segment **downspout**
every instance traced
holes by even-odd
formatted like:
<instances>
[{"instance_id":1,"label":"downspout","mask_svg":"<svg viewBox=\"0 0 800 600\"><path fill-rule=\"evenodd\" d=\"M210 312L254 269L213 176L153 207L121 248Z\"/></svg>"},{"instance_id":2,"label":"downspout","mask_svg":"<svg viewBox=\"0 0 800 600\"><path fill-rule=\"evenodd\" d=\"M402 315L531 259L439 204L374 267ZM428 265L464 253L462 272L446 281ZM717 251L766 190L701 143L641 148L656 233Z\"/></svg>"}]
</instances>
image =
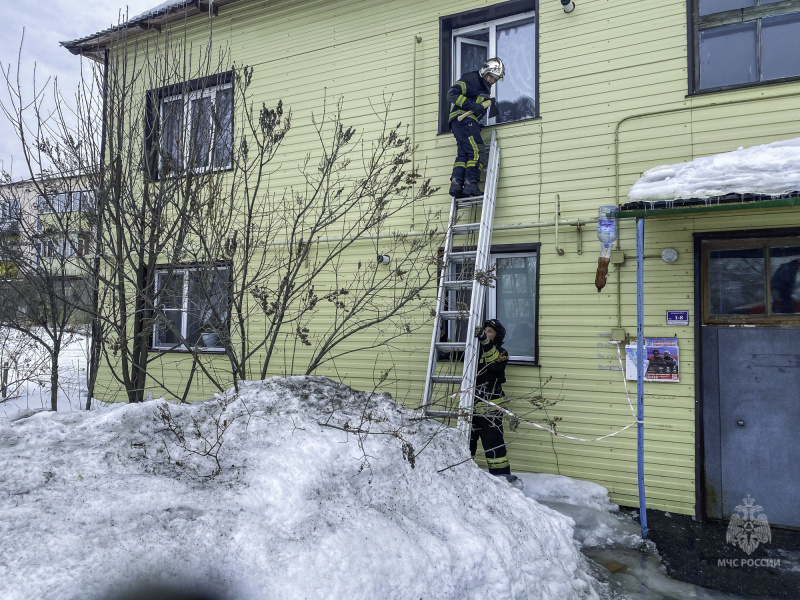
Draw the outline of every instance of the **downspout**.
<instances>
[{"instance_id":1,"label":"downspout","mask_svg":"<svg viewBox=\"0 0 800 600\"><path fill-rule=\"evenodd\" d=\"M739 99L720 102L714 102L700 106L690 105L672 109L668 109L646 113L639 113L627 116L618 121L615 128L614 141L614 152L615 202L616 206L620 207L619 194L620 190L619 135L622 124L629 120L664 115L686 111L697 110L714 107L719 107L737 104L742 104L765 100L774 100L799 96L800 92L780 94ZM617 295L617 327L622 327L621 310L621 279L618 272L616 279ZM617 239L617 250L621 249L620 243L621 235ZM689 101L693 100L690 96ZM616 270L619 271L619 265Z\"/></svg>"},{"instance_id":2,"label":"downspout","mask_svg":"<svg viewBox=\"0 0 800 600\"><path fill-rule=\"evenodd\" d=\"M644 376L645 372L643 323L644 319L643 282L644 252L644 218L636 218L637 265L637 463L638 475L639 509L642 538L646 538L647 532L647 523L644 472L644 430L643 426L644 412Z\"/></svg>"},{"instance_id":3,"label":"downspout","mask_svg":"<svg viewBox=\"0 0 800 600\"><path fill-rule=\"evenodd\" d=\"M100 331L99 301L100 239L102 232L102 220L100 216L99 203L97 190L94 190L95 235L94 279L92 287L92 307L93 313L91 331L91 340L87 379L87 391L86 410L90 410L100 361L100 349L99 345ZM109 49L105 48L104 52L101 139L99 162L98 180L102 184L105 172L104 165L106 146L107 122L107 105L109 58Z\"/></svg>"}]
</instances>

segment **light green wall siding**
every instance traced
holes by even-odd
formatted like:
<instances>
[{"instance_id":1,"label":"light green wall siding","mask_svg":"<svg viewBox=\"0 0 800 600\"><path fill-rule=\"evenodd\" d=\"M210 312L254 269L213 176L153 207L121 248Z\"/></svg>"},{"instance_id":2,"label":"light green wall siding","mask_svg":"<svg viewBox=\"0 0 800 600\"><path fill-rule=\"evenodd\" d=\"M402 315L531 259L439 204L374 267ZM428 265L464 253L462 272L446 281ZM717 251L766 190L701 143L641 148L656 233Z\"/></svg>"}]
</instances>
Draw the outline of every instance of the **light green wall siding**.
<instances>
[{"instance_id":1,"label":"light green wall siding","mask_svg":"<svg viewBox=\"0 0 800 600\"><path fill-rule=\"evenodd\" d=\"M582 0L573 14L564 14L558 1L541 2L539 45L541 119L497 127L502 154L494 244L541 242L539 324L541 367L509 366L507 390L511 396L525 396L551 376L544 395L559 401L549 415L563 417L557 428L567 435L594 438L619 429L632 421L615 349L609 344L610 329L617 325L617 284L620 280L621 326L635 335L636 312L634 231L632 222L622 223L620 245L627 258L621 268L611 270L607 286L599 296L592 285L599 248L592 225L582 228L583 254L577 254L577 228L561 225L558 242L565 255L555 253L555 228L501 229L514 224L553 220L556 194L560 195L562 219L592 219L600 205L624 201L627 190L646 168L800 135L797 112L800 84L789 83L687 98L687 28L685 0L643 0L634 4ZM345 120L370 134L380 127L372 108L391 100L391 120L406 123L419 146L416 160L439 185L446 186L455 151L451 135L437 135L439 75L439 17L492 4L481 0L431 2L410 0L252 1L223 8L213 22L215 41L229 45L235 63L255 67L253 90L257 98L273 105L279 98L293 111L294 126L277 160L283 166L270 180L274 190L298 183L295 166L316 145L310 117L321 114L324 98L330 110L343 95ZM800 226L798 212L745 211L733 214L648 220L646 225L645 300L645 335L678 338L682 365L680 384L646 384L645 467L649 506L685 514L694 513L695 469L695 373L693 232ZM614 502L637 505L635 427L599 443L572 442L522 425L507 437L514 470L555 472L596 481L608 487ZM373 374L389 363L395 366L385 389L413 406L420 401L431 331L425 328L389 352L352 354L325 371L359 388L373 389ZM664 326L666 309L690 310L689 327ZM207 35L208 19L202 16L189 26L190 40L200 45ZM679 250L679 261L669 266L659 259L662 248L670 246ZM412 214L407 214L395 224L404 231L412 227ZM441 192L432 203L446 209L450 198ZM524 415L530 410L518 401L513 407ZM210 393L198 382L198 395ZM187 376L177 369L172 380ZM374 252L365 244L359 252Z\"/></svg>"}]
</instances>

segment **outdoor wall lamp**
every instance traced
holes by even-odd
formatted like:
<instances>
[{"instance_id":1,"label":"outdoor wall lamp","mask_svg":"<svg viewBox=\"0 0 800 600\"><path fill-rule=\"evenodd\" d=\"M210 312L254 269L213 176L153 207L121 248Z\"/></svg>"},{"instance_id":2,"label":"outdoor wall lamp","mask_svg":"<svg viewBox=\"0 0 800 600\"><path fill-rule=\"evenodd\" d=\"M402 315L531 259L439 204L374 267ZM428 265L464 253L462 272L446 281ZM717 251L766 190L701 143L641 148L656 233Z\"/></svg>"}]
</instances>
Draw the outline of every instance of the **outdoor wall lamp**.
<instances>
[{"instance_id":1,"label":"outdoor wall lamp","mask_svg":"<svg viewBox=\"0 0 800 600\"><path fill-rule=\"evenodd\" d=\"M386 255L379 255L381 254L377 255L377 263L380 264L389 264L390 260L390 256Z\"/></svg>"},{"instance_id":2,"label":"outdoor wall lamp","mask_svg":"<svg viewBox=\"0 0 800 600\"><path fill-rule=\"evenodd\" d=\"M563 7L565 13L571 13L575 8L575 3L571 0L561 0L561 3Z\"/></svg>"}]
</instances>

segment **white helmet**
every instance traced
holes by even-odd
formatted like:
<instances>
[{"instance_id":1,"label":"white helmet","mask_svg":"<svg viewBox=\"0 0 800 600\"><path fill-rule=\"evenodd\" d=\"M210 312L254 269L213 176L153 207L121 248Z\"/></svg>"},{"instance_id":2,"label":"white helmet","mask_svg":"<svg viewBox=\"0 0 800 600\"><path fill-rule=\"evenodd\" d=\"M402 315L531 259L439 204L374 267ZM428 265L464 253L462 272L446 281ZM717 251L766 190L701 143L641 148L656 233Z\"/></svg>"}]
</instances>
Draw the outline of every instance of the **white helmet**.
<instances>
[{"instance_id":1,"label":"white helmet","mask_svg":"<svg viewBox=\"0 0 800 600\"><path fill-rule=\"evenodd\" d=\"M478 74L483 78L488 74L492 75L498 80L503 80L505 71L503 63L500 58L489 58L483 65Z\"/></svg>"}]
</instances>

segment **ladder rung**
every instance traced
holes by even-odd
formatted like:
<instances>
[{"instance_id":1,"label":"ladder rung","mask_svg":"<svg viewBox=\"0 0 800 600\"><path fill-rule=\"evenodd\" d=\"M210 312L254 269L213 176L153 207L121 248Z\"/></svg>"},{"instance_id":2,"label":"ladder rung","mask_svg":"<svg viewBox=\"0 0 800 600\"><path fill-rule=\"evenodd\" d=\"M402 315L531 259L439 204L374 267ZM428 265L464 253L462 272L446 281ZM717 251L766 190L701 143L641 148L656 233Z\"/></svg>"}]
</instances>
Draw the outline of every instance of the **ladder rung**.
<instances>
[{"instance_id":1,"label":"ladder rung","mask_svg":"<svg viewBox=\"0 0 800 600\"><path fill-rule=\"evenodd\" d=\"M457 280L455 281L446 281L442 282L442 287L449 289L472 289L475 280Z\"/></svg>"},{"instance_id":2,"label":"ladder rung","mask_svg":"<svg viewBox=\"0 0 800 600\"><path fill-rule=\"evenodd\" d=\"M448 256L451 259L456 259L473 258L477 256L477 251L459 251L455 252L450 252Z\"/></svg>"},{"instance_id":3,"label":"ladder rung","mask_svg":"<svg viewBox=\"0 0 800 600\"><path fill-rule=\"evenodd\" d=\"M452 226L452 230L453 234L464 234L475 233L479 232L481 225L480 223L468 223L464 224L456 224Z\"/></svg>"},{"instance_id":4,"label":"ladder rung","mask_svg":"<svg viewBox=\"0 0 800 600\"><path fill-rule=\"evenodd\" d=\"M465 350L466 346L466 342L438 342L435 344L437 349L443 351L447 352L452 351L461 351Z\"/></svg>"},{"instance_id":5,"label":"ladder rung","mask_svg":"<svg viewBox=\"0 0 800 600\"><path fill-rule=\"evenodd\" d=\"M481 195L475 196L466 197L457 199L457 200L460 204L462 202L477 201L475 200L482 201L484 197L482 193Z\"/></svg>"},{"instance_id":6,"label":"ladder rung","mask_svg":"<svg viewBox=\"0 0 800 600\"><path fill-rule=\"evenodd\" d=\"M463 376L445 375L431 375L431 381L435 383L450 384L456 384L460 385L463 380Z\"/></svg>"},{"instance_id":7,"label":"ladder rung","mask_svg":"<svg viewBox=\"0 0 800 600\"><path fill-rule=\"evenodd\" d=\"M458 418L458 413L450 411L441 411L425 409L425 416L429 417L438 418Z\"/></svg>"},{"instance_id":8,"label":"ladder rung","mask_svg":"<svg viewBox=\"0 0 800 600\"><path fill-rule=\"evenodd\" d=\"M467 321L469 318L469 310L463 311L441 311L439 314L441 319L446 320L456 320Z\"/></svg>"},{"instance_id":9,"label":"ladder rung","mask_svg":"<svg viewBox=\"0 0 800 600\"><path fill-rule=\"evenodd\" d=\"M456 205L458 209L467 208L477 206L481 206L483 203L483 197L482 196L476 197L456 200Z\"/></svg>"}]
</instances>

